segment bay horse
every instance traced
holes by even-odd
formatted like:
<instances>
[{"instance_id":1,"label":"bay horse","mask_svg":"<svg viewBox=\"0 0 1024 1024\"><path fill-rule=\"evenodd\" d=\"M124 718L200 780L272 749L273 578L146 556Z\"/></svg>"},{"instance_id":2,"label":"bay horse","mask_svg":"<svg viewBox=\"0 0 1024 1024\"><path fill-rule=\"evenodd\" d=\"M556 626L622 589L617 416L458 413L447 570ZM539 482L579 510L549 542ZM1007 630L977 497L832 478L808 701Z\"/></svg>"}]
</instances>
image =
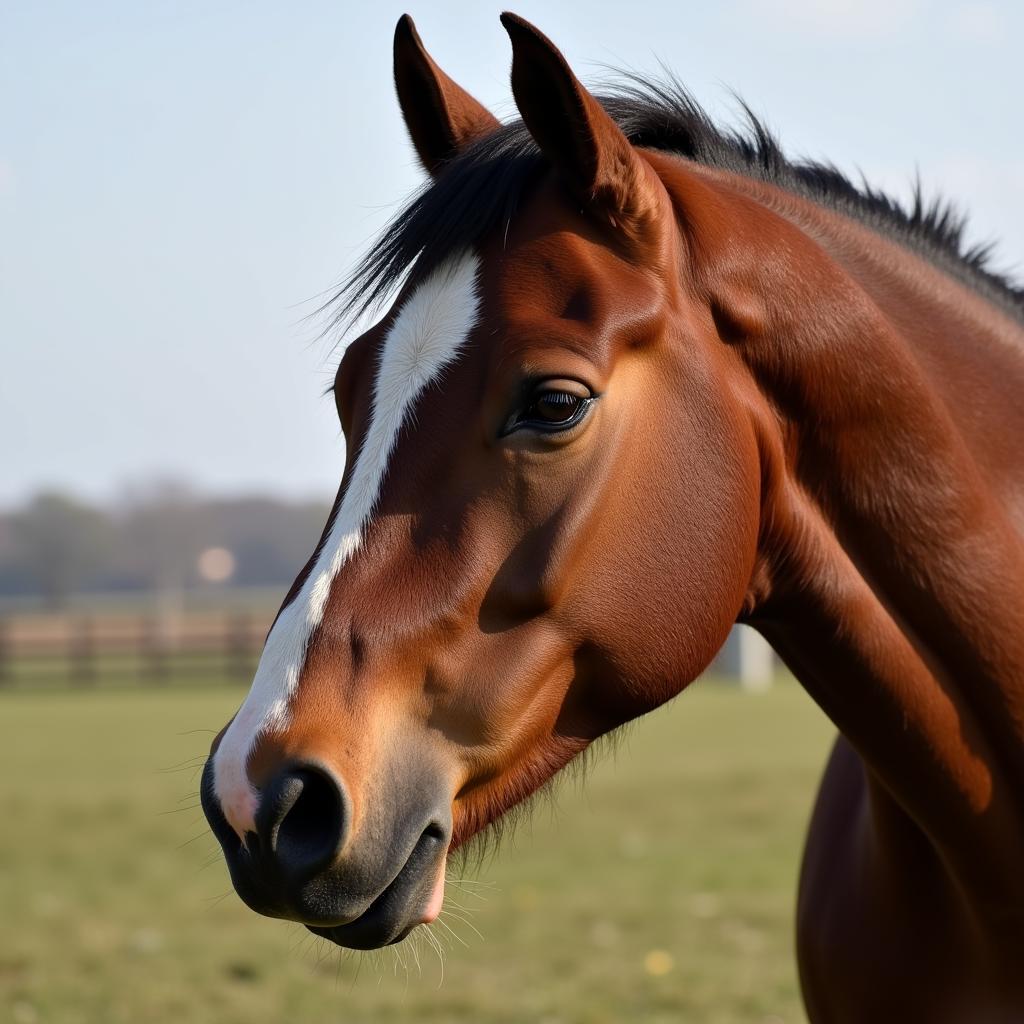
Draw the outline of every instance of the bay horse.
<instances>
[{"instance_id":1,"label":"bay horse","mask_svg":"<svg viewBox=\"0 0 1024 1024\"><path fill-rule=\"evenodd\" d=\"M382 319L346 348L332 388L350 456L321 542L285 597L244 704L214 742L201 787L204 807L242 900L261 913L298 921L339 945L367 949L398 941L441 910L447 856L539 788L597 738L674 697L706 667L736 621L760 630L839 729L808 833L797 907L800 982L811 1021L975 1023L1024 1021L1024 294L961 244L962 223L942 204L904 207L826 165L788 160L755 118L746 133L719 129L679 85L635 80L599 100L581 84L555 45L522 18L502 15L513 46L512 89L521 119L504 125L435 65L406 16L395 33L395 81L406 128L431 181L392 223L330 308L341 319L398 295Z\"/></svg>"}]
</instances>

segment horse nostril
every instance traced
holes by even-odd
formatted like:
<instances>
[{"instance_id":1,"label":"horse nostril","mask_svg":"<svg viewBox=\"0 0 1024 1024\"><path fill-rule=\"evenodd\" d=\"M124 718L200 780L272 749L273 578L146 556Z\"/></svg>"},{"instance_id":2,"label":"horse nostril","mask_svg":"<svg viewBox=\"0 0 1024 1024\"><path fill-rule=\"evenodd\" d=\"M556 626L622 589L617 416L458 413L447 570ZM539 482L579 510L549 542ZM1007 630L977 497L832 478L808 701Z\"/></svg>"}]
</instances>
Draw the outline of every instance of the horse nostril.
<instances>
[{"instance_id":1,"label":"horse nostril","mask_svg":"<svg viewBox=\"0 0 1024 1024\"><path fill-rule=\"evenodd\" d=\"M308 877L328 866L335 858L342 844L347 819L345 794L339 781L325 769L314 766L303 766L284 771L273 779L263 794L257 820L260 844L273 858L286 875Z\"/></svg>"}]
</instances>

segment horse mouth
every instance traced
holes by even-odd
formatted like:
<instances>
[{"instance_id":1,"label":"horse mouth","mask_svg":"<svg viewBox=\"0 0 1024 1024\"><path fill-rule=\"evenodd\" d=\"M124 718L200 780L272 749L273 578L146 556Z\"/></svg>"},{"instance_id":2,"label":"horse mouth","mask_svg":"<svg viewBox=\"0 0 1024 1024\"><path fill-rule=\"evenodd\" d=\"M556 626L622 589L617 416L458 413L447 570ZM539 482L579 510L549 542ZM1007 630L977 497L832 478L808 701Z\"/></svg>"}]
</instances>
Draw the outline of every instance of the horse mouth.
<instances>
[{"instance_id":1,"label":"horse mouth","mask_svg":"<svg viewBox=\"0 0 1024 1024\"><path fill-rule=\"evenodd\" d=\"M448 839L441 830L432 826L424 831L402 869L361 915L347 923L327 926L306 924L309 931L342 947L357 950L371 950L398 943L407 937L416 926L432 922L440 911L445 876L443 859Z\"/></svg>"}]
</instances>

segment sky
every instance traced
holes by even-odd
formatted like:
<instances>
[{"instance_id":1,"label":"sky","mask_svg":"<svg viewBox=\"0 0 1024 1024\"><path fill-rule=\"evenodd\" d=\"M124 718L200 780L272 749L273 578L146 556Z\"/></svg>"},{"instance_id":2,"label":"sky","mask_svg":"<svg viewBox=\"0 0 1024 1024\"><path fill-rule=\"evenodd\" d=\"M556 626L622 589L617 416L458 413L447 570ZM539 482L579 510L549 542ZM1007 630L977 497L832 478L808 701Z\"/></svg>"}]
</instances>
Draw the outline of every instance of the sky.
<instances>
[{"instance_id":1,"label":"sky","mask_svg":"<svg viewBox=\"0 0 1024 1024\"><path fill-rule=\"evenodd\" d=\"M334 494L344 462L344 447L330 399L324 397L338 354L310 315L422 178L399 116L391 81L391 40L396 19L407 9L439 64L501 117L512 117L508 43L495 6L473 2L228 2L180 0L13 1L0 8L0 506L17 503L41 488L56 487L102 501L153 479L185 479L213 493L267 492L320 499ZM998 239L997 265L1024 274L1023 3L912 0L522 1L514 9L554 38L585 83L600 83L609 66L647 71L669 66L719 118L736 121L735 90L779 133L788 152L824 158L904 195L914 174L970 211L971 239Z\"/></svg>"}]
</instances>

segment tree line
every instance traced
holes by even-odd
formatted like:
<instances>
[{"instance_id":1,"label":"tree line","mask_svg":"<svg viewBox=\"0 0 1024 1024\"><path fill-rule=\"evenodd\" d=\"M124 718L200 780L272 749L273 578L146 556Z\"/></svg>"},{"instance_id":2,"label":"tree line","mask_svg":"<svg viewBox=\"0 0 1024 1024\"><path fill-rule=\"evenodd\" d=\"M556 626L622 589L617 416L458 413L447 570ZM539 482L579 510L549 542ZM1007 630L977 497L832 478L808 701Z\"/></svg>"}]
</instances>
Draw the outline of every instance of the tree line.
<instances>
[{"instance_id":1,"label":"tree line","mask_svg":"<svg viewBox=\"0 0 1024 1024\"><path fill-rule=\"evenodd\" d=\"M75 593L184 590L204 584L200 558L203 552L218 547L230 552L229 584L241 586L277 586L289 584L312 551L328 515L330 505L317 501L293 501L269 496L209 497L181 484L164 484L128 493L109 505L99 505L58 490L41 492L17 507L0 513L0 598L37 598L58 609Z\"/></svg>"}]
</instances>

